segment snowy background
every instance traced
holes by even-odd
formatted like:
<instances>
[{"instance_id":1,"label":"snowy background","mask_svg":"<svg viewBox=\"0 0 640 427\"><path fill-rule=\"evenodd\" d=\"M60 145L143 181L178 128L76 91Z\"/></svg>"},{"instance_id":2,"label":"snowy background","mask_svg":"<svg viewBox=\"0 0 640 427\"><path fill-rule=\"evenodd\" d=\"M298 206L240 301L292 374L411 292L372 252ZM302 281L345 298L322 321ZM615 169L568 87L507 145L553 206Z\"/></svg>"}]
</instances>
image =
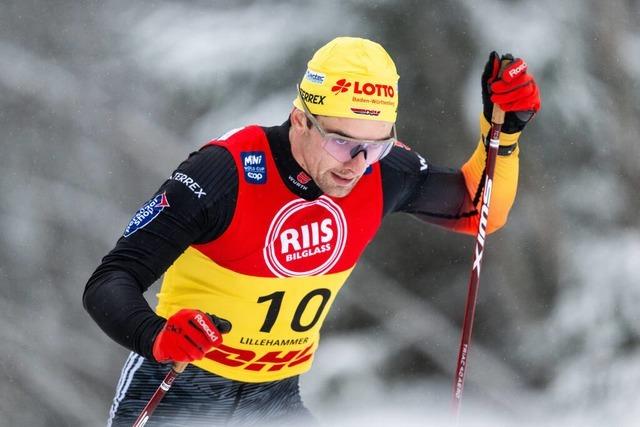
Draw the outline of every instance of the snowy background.
<instances>
[{"instance_id":1,"label":"snowy background","mask_svg":"<svg viewBox=\"0 0 640 427\"><path fill-rule=\"evenodd\" d=\"M634 426L640 424L640 196L640 0L556 0L322 1L142 1L0 0L0 426L103 426L126 351L108 339L82 309L81 296L86 280L120 235L130 217L190 151L231 128L252 123L272 125L286 120L296 86L313 51L337 35L368 36L384 45L396 61L400 76L399 136L434 163L458 168L476 145L482 68L491 49L526 58L541 87L544 108L521 137L521 177L518 197L507 226L488 240L463 405L463 426ZM472 253L472 238L451 234L401 215L388 218L331 312L314 368L303 379L303 399L326 425L447 425L452 381Z\"/></svg>"}]
</instances>

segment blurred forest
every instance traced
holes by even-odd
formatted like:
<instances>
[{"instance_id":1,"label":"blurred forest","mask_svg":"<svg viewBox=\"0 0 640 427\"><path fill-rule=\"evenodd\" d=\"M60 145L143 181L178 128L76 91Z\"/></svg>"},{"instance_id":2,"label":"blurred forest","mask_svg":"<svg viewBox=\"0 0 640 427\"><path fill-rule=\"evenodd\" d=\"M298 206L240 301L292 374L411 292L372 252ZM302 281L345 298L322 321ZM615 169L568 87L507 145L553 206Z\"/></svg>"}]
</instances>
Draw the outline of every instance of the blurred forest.
<instances>
[{"instance_id":1,"label":"blurred forest","mask_svg":"<svg viewBox=\"0 0 640 427\"><path fill-rule=\"evenodd\" d=\"M550 0L322 1L141 1L0 0L0 426L103 426L127 351L108 339L82 309L81 296L87 279L121 234L132 215L188 153L231 128L253 123L273 126L286 120L296 88L314 51L336 35L355 35L379 41L395 60L400 76L399 137L435 164L457 168L470 156L477 143L481 71L491 49L525 57L542 90L543 108L521 137L521 172L518 196L506 227L488 238L465 392L463 416L475 413L489 425L544 425L633 426L640 422L640 235L640 205L640 0ZM427 425L426 420L448 410L474 239L425 225L404 214L389 217L336 302L323 331L323 340L313 369L302 378L302 396L310 408L329 425Z\"/></svg>"}]
</instances>

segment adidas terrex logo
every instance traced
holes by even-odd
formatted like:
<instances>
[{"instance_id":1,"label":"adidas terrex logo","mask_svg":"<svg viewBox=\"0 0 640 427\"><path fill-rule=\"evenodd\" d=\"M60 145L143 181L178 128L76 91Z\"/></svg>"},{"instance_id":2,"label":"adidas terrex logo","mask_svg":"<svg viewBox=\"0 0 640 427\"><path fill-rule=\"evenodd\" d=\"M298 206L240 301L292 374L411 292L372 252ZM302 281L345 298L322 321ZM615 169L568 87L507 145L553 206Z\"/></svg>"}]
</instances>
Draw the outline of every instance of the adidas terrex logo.
<instances>
[{"instance_id":1,"label":"adidas terrex logo","mask_svg":"<svg viewBox=\"0 0 640 427\"><path fill-rule=\"evenodd\" d=\"M353 81L353 94L375 95L381 97L386 97L393 98L395 95L395 89L390 85L376 83ZM335 95L346 92L352 87L352 83L346 79L339 79L331 89Z\"/></svg>"},{"instance_id":2,"label":"adidas terrex logo","mask_svg":"<svg viewBox=\"0 0 640 427\"><path fill-rule=\"evenodd\" d=\"M300 93L304 101L307 103L317 104L324 105L325 96L318 95L307 92L300 88Z\"/></svg>"}]
</instances>

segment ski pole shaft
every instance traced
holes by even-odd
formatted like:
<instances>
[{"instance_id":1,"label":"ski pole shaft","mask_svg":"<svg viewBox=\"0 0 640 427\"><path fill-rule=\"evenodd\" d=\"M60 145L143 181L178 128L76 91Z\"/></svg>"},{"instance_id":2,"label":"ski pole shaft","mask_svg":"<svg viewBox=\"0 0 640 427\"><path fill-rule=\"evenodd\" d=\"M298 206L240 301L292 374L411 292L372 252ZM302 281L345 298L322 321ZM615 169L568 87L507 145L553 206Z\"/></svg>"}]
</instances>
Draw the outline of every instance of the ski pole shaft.
<instances>
[{"instance_id":1,"label":"ski pole shaft","mask_svg":"<svg viewBox=\"0 0 640 427\"><path fill-rule=\"evenodd\" d=\"M162 399L180 373L184 371L188 365L188 362L176 362L172 367L165 377L163 381L159 386L136 420L131 427L143 427L147 422Z\"/></svg>"},{"instance_id":2,"label":"ski pole shaft","mask_svg":"<svg viewBox=\"0 0 640 427\"><path fill-rule=\"evenodd\" d=\"M499 139L505 113L498 105L494 104L489 135L489 142L486 163L486 173L482 205L479 215L479 222L474 249L473 263L469 283L459 350L453 386L453 399L452 404L455 417L459 419L460 410L465 377L467 369L473 323L474 319L479 283L482 260L486 239L486 232L496 159L499 147ZM503 69L511 61L503 60L501 66L500 75Z\"/></svg>"}]
</instances>

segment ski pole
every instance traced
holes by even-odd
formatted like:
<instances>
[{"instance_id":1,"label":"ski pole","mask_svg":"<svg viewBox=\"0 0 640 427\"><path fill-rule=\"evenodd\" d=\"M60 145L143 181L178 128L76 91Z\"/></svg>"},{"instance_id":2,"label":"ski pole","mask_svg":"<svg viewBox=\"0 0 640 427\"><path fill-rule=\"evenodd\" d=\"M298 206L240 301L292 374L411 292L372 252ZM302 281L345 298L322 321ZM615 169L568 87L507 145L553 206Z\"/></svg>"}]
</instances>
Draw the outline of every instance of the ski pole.
<instances>
[{"instance_id":1,"label":"ski pole","mask_svg":"<svg viewBox=\"0 0 640 427\"><path fill-rule=\"evenodd\" d=\"M486 232L496 159L499 147L499 139L505 113L498 105L494 103L492 114L489 136L489 143L486 162L486 173L482 206L479 215L479 222L474 252L473 261L466 302L463 324L453 387L453 411L457 421L459 418L462 395L467 368L471 337L480 277L480 272L486 237ZM510 60L503 60L498 75L501 75L503 69L509 64Z\"/></svg>"},{"instance_id":2,"label":"ski pole","mask_svg":"<svg viewBox=\"0 0 640 427\"><path fill-rule=\"evenodd\" d=\"M136 420L131 427L143 427L147 422L162 399L180 373L181 373L185 370L189 363L187 362L175 362L172 367L165 377L163 381L159 386Z\"/></svg>"}]
</instances>

